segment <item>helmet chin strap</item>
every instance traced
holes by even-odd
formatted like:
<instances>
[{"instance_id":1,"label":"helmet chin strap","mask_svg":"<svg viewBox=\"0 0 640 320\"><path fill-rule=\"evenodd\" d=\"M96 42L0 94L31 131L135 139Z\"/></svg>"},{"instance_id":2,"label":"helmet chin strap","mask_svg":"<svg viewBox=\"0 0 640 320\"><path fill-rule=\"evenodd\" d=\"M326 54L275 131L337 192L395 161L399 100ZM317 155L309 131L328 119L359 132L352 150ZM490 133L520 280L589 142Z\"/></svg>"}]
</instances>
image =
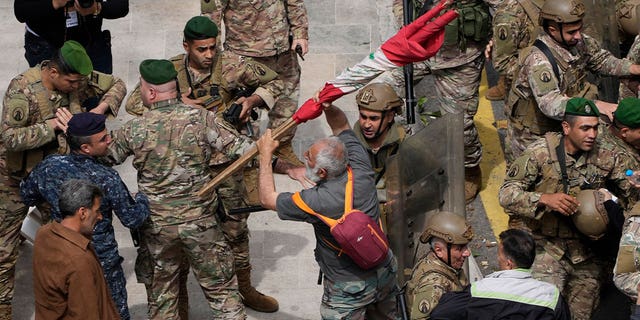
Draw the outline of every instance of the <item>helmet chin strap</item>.
<instances>
[{"instance_id":1,"label":"helmet chin strap","mask_svg":"<svg viewBox=\"0 0 640 320\"><path fill-rule=\"evenodd\" d=\"M452 245L451 243L447 243L447 260L446 262L436 254L436 257L450 267L454 269L455 269L451 264L451 251ZM433 245L431 245L431 251L435 252Z\"/></svg>"},{"instance_id":2,"label":"helmet chin strap","mask_svg":"<svg viewBox=\"0 0 640 320\"><path fill-rule=\"evenodd\" d=\"M568 48L569 46L565 39L564 40L563 31L563 23L559 23L559 28L560 36L562 40L562 44L566 47Z\"/></svg>"}]
</instances>

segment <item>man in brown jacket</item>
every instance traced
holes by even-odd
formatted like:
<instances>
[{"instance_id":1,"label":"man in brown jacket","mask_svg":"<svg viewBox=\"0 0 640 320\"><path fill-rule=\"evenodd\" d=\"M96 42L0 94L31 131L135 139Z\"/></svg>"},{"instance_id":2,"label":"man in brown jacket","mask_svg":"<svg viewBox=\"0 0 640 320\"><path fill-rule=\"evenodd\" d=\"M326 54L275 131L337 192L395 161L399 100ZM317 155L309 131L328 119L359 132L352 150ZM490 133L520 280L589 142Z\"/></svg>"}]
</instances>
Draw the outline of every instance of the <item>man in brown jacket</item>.
<instances>
[{"instance_id":1,"label":"man in brown jacket","mask_svg":"<svg viewBox=\"0 0 640 320\"><path fill-rule=\"evenodd\" d=\"M65 182L61 187L59 198L60 213L63 217L61 222L53 222L40 228L36 236L33 258L33 273L36 319L121 319L111 297L99 262L91 243L91 237L95 224L102 219L100 208L102 193L98 187L84 180L73 179Z\"/></svg>"}]
</instances>

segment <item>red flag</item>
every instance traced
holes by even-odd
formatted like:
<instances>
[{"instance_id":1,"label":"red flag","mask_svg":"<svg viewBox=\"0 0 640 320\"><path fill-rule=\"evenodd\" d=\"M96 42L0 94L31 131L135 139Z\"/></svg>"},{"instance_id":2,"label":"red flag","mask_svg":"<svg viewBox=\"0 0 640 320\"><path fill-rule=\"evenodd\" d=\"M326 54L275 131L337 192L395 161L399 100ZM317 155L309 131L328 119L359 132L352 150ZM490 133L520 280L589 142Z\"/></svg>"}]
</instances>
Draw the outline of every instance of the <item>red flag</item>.
<instances>
[{"instance_id":1,"label":"red flag","mask_svg":"<svg viewBox=\"0 0 640 320\"><path fill-rule=\"evenodd\" d=\"M442 45L444 38L444 27L454 19L458 17L458 13L452 10L445 13L431 21L430 20L441 12L444 8L447 0L443 0L437 5L426 13L410 24L404 27L395 35L386 41L381 47L382 51L389 60L398 66L402 66L406 64L425 60L435 55Z\"/></svg>"}]
</instances>

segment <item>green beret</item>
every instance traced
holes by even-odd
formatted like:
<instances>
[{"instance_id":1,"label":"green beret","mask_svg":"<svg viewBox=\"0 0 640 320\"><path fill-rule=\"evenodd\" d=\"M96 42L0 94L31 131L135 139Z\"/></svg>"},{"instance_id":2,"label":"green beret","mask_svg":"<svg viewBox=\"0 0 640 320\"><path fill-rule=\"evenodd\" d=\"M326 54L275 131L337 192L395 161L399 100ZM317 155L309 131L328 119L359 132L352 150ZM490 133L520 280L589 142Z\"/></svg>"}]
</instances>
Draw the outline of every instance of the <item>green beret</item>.
<instances>
[{"instance_id":1,"label":"green beret","mask_svg":"<svg viewBox=\"0 0 640 320\"><path fill-rule=\"evenodd\" d=\"M580 97L573 97L568 100L566 104L565 115L570 115L592 117L599 117L599 111L596 106L594 102L591 100Z\"/></svg>"},{"instance_id":2,"label":"green beret","mask_svg":"<svg viewBox=\"0 0 640 320\"><path fill-rule=\"evenodd\" d=\"M93 71L93 67L92 63L83 46L79 43L73 40L69 40L64 43L60 50L61 57L68 66L75 72L82 75L87 76Z\"/></svg>"},{"instance_id":3,"label":"green beret","mask_svg":"<svg viewBox=\"0 0 640 320\"><path fill-rule=\"evenodd\" d=\"M191 40L201 40L211 38L215 38L218 33L218 29L216 25L210 18L203 16L197 16L190 19L185 26L184 31L184 38Z\"/></svg>"},{"instance_id":4,"label":"green beret","mask_svg":"<svg viewBox=\"0 0 640 320\"><path fill-rule=\"evenodd\" d=\"M629 97L623 99L620 101L616 110L614 113L614 117L617 121L626 126L633 129L640 128L640 99L633 97Z\"/></svg>"},{"instance_id":5,"label":"green beret","mask_svg":"<svg viewBox=\"0 0 640 320\"><path fill-rule=\"evenodd\" d=\"M139 69L141 77L147 82L152 84L157 85L163 84L173 80L177 77L177 72L171 62L167 60L161 60L149 59L141 62Z\"/></svg>"}]
</instances>

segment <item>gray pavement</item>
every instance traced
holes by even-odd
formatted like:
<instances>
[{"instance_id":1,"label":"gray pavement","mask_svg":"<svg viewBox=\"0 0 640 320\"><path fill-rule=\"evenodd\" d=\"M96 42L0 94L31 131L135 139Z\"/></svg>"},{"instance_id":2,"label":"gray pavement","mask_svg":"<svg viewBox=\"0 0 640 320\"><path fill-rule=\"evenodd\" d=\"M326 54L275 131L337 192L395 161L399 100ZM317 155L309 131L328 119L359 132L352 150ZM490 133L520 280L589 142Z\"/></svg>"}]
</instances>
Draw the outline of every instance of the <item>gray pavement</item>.
<instances>
[{"instance_id":1,"label":"gray pavement","mask_svg":"<svg viewBox=\"0 0 640 320\"><path fill-rule=\"evenodd\" d=\"M280 221L273 211L253 213L249 220L251 255L253 267L252 281L258 290L278 298L281 310L273 314L263 314L248 310L249 319L318 319L322 287L317 285L318 267L313 257L314 239L311 226L304 223ZM320 87L344 68L360 60L395 32L391 16L391 0L352 0L347 2L334 0L305 0L310 19L310 52L302 63L301 103ZM199 13L199 1L131 0L128 17L106 22L104 28L111 29L113 38L114 74L126 82L130 90L138 80L138 64L146 58L167 58L181 52L182 31L185 21ZM0 36L2 59L0 59L0 95L4 92L11 78L27 69L23 47L24 28L13 16L13 0L0 0ZM127 230L116 221L116 231L128 283L129 305L133 319L146 319L146 296L144 286L136 283L133 267L136 253ZM16 288L14 300L14 319L34 319L34 310L31 273L32 245L26 242L22 245L17 269ZM293 144L298 154L315 139L329 134L328 127L322 118L299 127ZM191 276L189 282L191 320L211 318L211 313L197 284ZM132 192L137 190L135 171L129 163L116 167ZM357 119L352 96L348 96L335 103L346 110L351 121ZM276 182L278 190L296 190L301 186L280 175ZM130 118L122 109L117 118L108 124L111 129L117 128Z\"/></svg>"}]
</instances>

